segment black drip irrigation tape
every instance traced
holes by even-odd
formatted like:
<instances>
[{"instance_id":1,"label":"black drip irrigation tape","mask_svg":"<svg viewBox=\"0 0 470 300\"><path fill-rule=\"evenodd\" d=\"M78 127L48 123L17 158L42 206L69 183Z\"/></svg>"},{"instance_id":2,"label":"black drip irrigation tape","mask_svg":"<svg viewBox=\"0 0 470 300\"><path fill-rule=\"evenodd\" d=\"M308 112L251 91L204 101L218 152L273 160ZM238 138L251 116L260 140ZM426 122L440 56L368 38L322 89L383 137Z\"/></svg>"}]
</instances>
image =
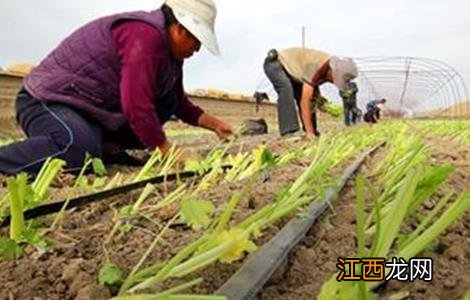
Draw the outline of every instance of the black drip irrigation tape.
<instances>
[{"instance_id":1,"label":"black drip irrigation tape","mask_svg":"<svg viewBox=\"0 0 470 300\"><path fill-rule=\"evenodd\" d=\"M59 212L68 201L65 211L66 210L96 202L115 196L139 189L144 187L148 184L159 184L159 183L175 181L178 179L186 179L190 178L201 177L209 173L212 170L208 170L202 174L200 173L191 171L187 171L157 176L145 180L111 189L88 195L82 196L68 200L62 200L42 205L28 210L24 212L24 219L27 220ZM7 227L10 223L10 216L6 216L0 224L0 228ZM233 167L229 165L225 165L221 167L225 171Z\"/></svg>"},{"instance_id":2,"label":"black drip irrigation tape","mask_svg":"<svg viewBox=\"0 0 470 300\"><path fill-rule=\"evenodd\" d=\"M253 299L276 270L286 258L289 252L298 244L313 225L317 218L325 211L336 196L344 187L347 181L352 177L362 164L366 158L374 153L380 148L384 146L385 141L368 150L361 154L344 172L336 188L337 189L327 189L325 201L317 201L311 204L307 209L307 216L299 217L290 221L267 243L253 255L249 257L243 265L215 294L225 296L230 300L246 300Z\"/></svg>"}]
</instances>

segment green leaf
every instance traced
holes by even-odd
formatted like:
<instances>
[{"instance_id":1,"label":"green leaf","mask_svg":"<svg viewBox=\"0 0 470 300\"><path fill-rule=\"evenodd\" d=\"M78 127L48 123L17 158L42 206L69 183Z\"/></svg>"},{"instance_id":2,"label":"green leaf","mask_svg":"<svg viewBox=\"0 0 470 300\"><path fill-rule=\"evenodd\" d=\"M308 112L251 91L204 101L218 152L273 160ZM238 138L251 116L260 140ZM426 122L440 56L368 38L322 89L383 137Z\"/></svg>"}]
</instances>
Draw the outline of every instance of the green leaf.
<instances>
[{"instance_id":1,"label":"green leaf","mask_svg":"<svg viewBox=\"0 0 470 300\"><path fill-rule=\"evenodd\" d=\"M253 185L252 183L244 188L239 192L234 193L231 197L228 203L224 209L218 220L215 220L215 229L216 231L220 231L225 230L228 225L230 219L236 207L244 196L250 191ZM254 180L253 183L255 182Z\"/></svg>"},{"instance_id":2,"label":"green leaf","mask_svg":"<svg viewBox=\"0 0 470 300\"><path fill-rule=\"evenodd\" d=\"M39 195L35 192L31 186L32 185L26 185L24 188L24 197L23 210L27 209L32 208L40 204L39 197ZM44 198L48 196L48 191L47 191L42 194Z\"/></svg>"},{"instance_id":3,"label":"green leaf","mask_svg":"<svg viewBox=\"0 0 470 300\"><path fill-rule=\"evenodd\" d=\"M7 260L14 260L19 258L22 254L22 248L13 240L9 238L4 237L0 237L0 253L3 258Z\"/></svg>"},{"instance_id":4,"label":"green leaf","mask_svg":"<svg viewBox=\"0 0 470 300\"><path fill-rule=\"evenodd\" d=\"M242 258L245 252L251 253L257 249L256 245L250 240L249 234L241 229L234 228L217 234L209 244L213 243L218 246L235 241L232 245L224 254L220 256L219 260L224 263L229 263L229 264Z\"/></svg>"},{"instance_id":5,"label":"green leaf","mask_svg":"<svg viewBox=\"0 0 470 300\"><path fill-rule=\"evenodd\" d=\"M468 290L467 290L466 294L464 296L463 300L470 300L470 289Z\"/></svg>"},{"instance_id":6,"label":"green leaf","mask_svg":"<svg viewBox=\"0 0 470 300\"><path fill-rule=\"evenodd\" d=\"M405 218L408 208L413 199L414 193L420 178L418 174L422 171L420 168L409 170L404 181L395 195L391 212L384 221L383 228L383 232L380 233L378 238L377 243L374 247L375 252L370 254L374 257L383 257L387 255L399 231L400 226Z\"/></svg>"},{"instance_id":7,"label":"green leaf","mask_svg":"<svg viewBox=\"0 0 470 300\"><path fill-rule=\"evenodd\" d=\"M89 187L91 187L87 177L79 177L77 180L77 187L78 185L81 189L82 188L86 190L91 188Z\"/></svg>"},{"instance_id":8,"label":"green leaf","mask_svg":"<svg viewBox=\"0 0 470 300\"><path fill-rule=\"evenodd\" d=\"M107 263L100 269L99 274L99 284L103 286L108 285L116 285L122 282L122 273L118 266L112 263Z\"/></svg>"},{"instance_id":9,"label":"green leaf","mask_svg":"<svg viewBox=\"0 0 470 300\"><path fill-rule=\"evenodd\" d=\"M128 222L124 224L119 227L119 231L121 235L123 235L131 231L133 227L131 223Z\"/></svg>"},{"instance_id":10,"label":"green leaf","mask_svg":"<svg viewBox=\"0 0 470 300\"><path fill-rule=\"evenodd\" d=\"M442 213L440 217L430 226L415 239L400 251L397 255L397 257L401 257L408 259L418 254L422 251L436 238L446 229L450 226L470 209L470 193L464 192L455 201L446 211Z\"/></svg>"},{"instance_id":11,"label":"green leaf","mask_svg":"<svg viewBox=\"0 0 470 300\"><path fill-rule=\"evenodd\" d=\"M195 200L187 199L182 201L181 206L182 217L185 222L190 225L193 229L197 230L202 228L206 228L211 222L210 215L215 211L215 207L211 202L202 200Z\"/></svg>"},{"instance_id":12,"label":"green leaf","mask_svg":"<svg viewBox=\"0 0 470 300\"><path fill-rule=\"evenodd\" d=\"M107 184L103 189L104 190L112 189L113 188L122 184L123 177L121 173L119 172L117 172L114 176Z\"/></svg>"},{"instance_id":13,"label":"green leaf","mask_svg":"<svg viewBox=\"0 0 470 300\"><path fill-rule=\"evenodd\" d=\"M330 215L326 215L323 220L322 222L324 227L326 231L328 231L334 228L334 225L332 224L331 217Z\"/></svg>"},{"instance_id":14,"label":"green leaf","mask_svg":"<svg viewBox=\"0 0 470 300\"><path fill-rule=\"evenodd\" d=\"M107 178L105 177L98 177L100 178L96 178L93 182L92 187L94 190L98 190L105 186Z\"/></svg>"},{"instance_id":15,"label":"green leaf","mask_svg":"<svg viewBox=\"0 0 470 300\"><path fill-rule=\"evenodd\" d=\"M272 167L276 165L276 158L272 152L266 149L264 149L264 150L262 153L262 158L261 156L262 162L262 164L268 166L268 167Z\"/></svg>"},{"instance_id":16,"label":"green leaf","mask_svg":"<svg viewBox=\"0 0 470 300\"><path fill-rule=\"evenodd\" d=\"M35 192L30 203L25 203L25 207L30 207L35 206L39 204L45 200L50 196L50 186L52 182L58 175L65 164L64 160L48 158L46 162L43 165L39 173L34 181L31 186L31 189Z\"/></svg>"},{"instance_id":17,"label":"green leaf","mask_svg":"<svg viewBox=\"0 0 470 300\"><path fill-rule=\"evenodd\" d=\"M163 157L161 153L158 149L156 149L146 163L140 170L138 174L131 180L131 183L134 183L143 180L148 177L153 175L156 172L153 170L156 163L162 161Z\"/></svg>"},{"instance_id":18,"label":"green leaf","mask_svg":"<svg viewBox=\"0 0 470 300\"><path fill-rule=\"evenodd\" d=\"M27 176L25 173L21 173L14 178L7 178L7 185L8 195L10 203L10 213L11 217L10 228L10 238L18 242L21 240L21 234L24 229L24 217L23 212L26 194L27 194Z\"/></svg>"},{"instance_id":19,"label":"green leaf","mask_svg":"<svg viewBox=\"0 0 470 300\"><path fill-rule=\"evenodd\" d=\"M48 249L52 247L53 245L53 241L49 239L45 238L39 233L37 229L31 228L26 228L22 233L22 235L25 241L29 244L35 247L42 249Z\"/></svg>"},{"instance_id":20,"label":"green leaf","mask_svg":"<svg viewBox=\"0 0 470 300\"><path fill-rule=\"evenodd\" d=\"M133 206L131 205L127 205L123 207L119 210L119 213L120 217L126 217L130 216L133 212Z\"/></svg>"},{"instance_id":21,"label":"green leaf","mask_svg":"<svg viewBox=\"0 0 470 300\"><path fill-rule=\"evenodd\" d=\"M365 178L360 176L356 179L356 223L358 250L358 257L360 258L365 257L366 253L365 252L365 242L366 244L365 235ZM365 290L362 294L363 295L365 294Z\"/></svg>"},{"instance_id":22,"label":"green leaf","mask_svg":"<svg viewBox=\"0 0 470 300\"><path fill-rule=\"evenodd\" d=\"M100 176L104 176L108 173L107 172L106 168L102 160L98 158L93 158L92 161L92 165L93 171L96 175Z\"/></svg>"},{"instance_id":23,"label":"green leaf","mask_svg":"<svg viewBox=\"0 0 470 300\"><path fill-rule=\"evenodd\" d=\"M174 295L182 291L187 290L192 287L199 285L203 280L202 278L198 278L196 279L186 283L181 284L156 295L155 294L155 299L165 299ZM189 298L192 299L194 298Z\"/></svg>"},{"instance_id":24,"label":"green leaf","mask_svg":"<svg viewBox=\"0 0 470 300\"><path fill-rule=\"evenodd\" d=\"M206 170L206 166L205 166L198 160L189 160L185 162L185 165L184 170L187 171L191 171L199 174L203 174Z\"/></svg>"}]
</instances>

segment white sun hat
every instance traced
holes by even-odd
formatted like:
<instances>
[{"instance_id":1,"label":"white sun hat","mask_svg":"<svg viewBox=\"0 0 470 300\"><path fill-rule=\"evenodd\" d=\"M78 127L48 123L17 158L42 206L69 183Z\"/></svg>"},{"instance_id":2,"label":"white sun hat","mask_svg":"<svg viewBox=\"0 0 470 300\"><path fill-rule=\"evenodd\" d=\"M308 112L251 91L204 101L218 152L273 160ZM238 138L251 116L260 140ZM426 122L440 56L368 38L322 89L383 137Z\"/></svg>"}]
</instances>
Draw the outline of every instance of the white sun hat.
<instances>
[{"instance_id":1,"label":"white sun hat","mask_svg":"<svg viewBox=\"0 0 470 300\"><path fill-rule=\"evenodd\" d=\"M352 80L357 77L358 73L356 63L350 58L339 58L333 55L330 59L330 67L332 71L333 79L333 83L337 86L340 91L343 91L347 89L347 84Z\"/></svg>"},{"instance_id":2,"label":"white sun hat","mask_svg":"<svg viewBox=\"0 0 470 300\"><path fill-rule=\"evenodd\" d=\"M166 0L165 4L171 8L178 22L183 26L200 41L202 45L215 55L219 55L220 53L214 28L217 11L216 6L213 0Z\"/></svg>"}]
</instances>

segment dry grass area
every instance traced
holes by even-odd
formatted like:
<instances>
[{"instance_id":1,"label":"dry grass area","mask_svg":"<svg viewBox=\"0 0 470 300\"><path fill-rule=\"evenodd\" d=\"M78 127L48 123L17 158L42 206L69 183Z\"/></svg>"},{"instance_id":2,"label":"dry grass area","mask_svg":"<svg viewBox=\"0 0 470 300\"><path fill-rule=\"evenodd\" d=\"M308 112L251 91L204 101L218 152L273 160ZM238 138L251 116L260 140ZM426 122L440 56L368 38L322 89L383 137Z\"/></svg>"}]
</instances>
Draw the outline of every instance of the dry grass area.
<instances>
[{"instance_id":1,"label":"dry grass area","mask_svg":"<svg viewBox=\"0 0 470 300\"><path fill-rule=\"evenodd\" d=\"M442 109L440 109L425 113L435 117L470 117L470 100L466 100L468 101L463 101L446 108Z\"/></svg>"}]
</instances>

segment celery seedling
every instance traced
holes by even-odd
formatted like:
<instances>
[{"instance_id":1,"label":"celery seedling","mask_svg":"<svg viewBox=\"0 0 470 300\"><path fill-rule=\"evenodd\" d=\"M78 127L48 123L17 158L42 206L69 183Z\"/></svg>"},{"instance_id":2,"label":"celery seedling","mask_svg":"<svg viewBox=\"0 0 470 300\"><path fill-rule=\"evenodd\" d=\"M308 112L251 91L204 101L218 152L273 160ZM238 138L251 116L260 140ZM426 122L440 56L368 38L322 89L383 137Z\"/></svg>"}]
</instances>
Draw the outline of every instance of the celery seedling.
<instances>
[{"instance_id":1,"label":"celery seedling","mask_svg":"<svg viewBox=\"0 0 470 300\"><path fill-rule=\"evenodd\" d=\"M7 187L10 203L11 222L10 225L10 238L16 242L20 242L22 237L22 233L25 227L24 224L23 206L25 202L27 196L31 196L32 192L27 184L27 176L25 173L21 173L15 178L11 178L7 179Z\"/></svg>"}]
</instances>

